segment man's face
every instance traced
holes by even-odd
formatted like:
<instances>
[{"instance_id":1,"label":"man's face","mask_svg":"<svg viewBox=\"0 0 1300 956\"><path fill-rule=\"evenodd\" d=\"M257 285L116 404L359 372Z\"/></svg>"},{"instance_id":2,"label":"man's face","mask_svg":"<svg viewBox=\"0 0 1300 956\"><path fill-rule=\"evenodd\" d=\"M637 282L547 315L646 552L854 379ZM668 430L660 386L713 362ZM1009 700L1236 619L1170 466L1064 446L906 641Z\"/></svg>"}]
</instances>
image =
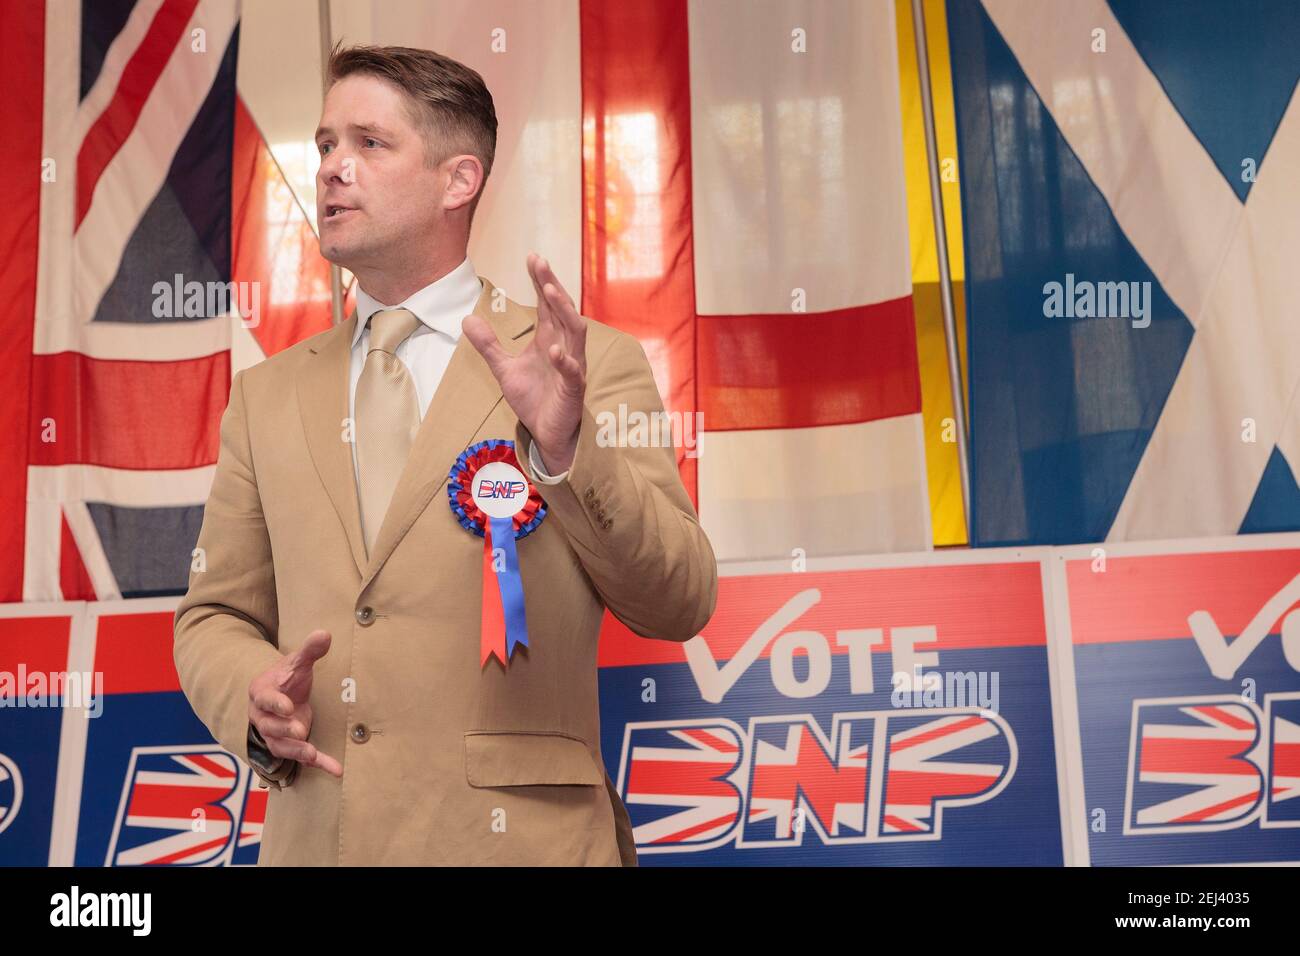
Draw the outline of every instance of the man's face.
<instances>
[{"instance_id":1,"label":"man's face","mask_svg":"<svg viewBox=\"0 0 1300 956\"><path fill-rule=\"evenodd\" d=\"M447 180L443 169L426 167L425 137L412 121L404 94L387 82L366 74L352 74L333 84L326 97L316 140L323 161L317 175L317 208L321 250L325 258L349 269L382 269L407 259L413 249L428 248L436 236L444 215L441 200Z\"/></svg>"}]
</instances>

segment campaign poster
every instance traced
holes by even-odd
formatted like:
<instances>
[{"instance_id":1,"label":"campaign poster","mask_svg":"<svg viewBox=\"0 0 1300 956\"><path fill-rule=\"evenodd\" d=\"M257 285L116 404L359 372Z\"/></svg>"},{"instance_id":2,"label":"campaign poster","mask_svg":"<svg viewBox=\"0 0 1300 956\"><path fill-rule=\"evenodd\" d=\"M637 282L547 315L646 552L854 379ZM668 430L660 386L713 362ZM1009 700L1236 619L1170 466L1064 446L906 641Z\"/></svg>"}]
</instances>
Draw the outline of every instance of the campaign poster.
<instances>
[{"instance_id":1,"label":"campaign poster","mask_svg":"<svg viewBox=\"0 0 1300 956\"><path fill-rule=\"evenodd\" d=\"M60 743L66 721L73 729L84 728L93 712L93 677L76 668L72 644L85 605L78 603L32 603L0 606L0 866L45 866L49 863L61 753Z\"/></svg>"},{"instance_id":2,"label":"campaign poster","mask_svg":"<svg viewBox=\"0 0 1300 956\"><path fill-rule=\"evenodd\" d=\"M631 817L641 865L967 865L1062 865L1064 853L1044 589L1045 550L851 558L721 566L716 613L702 633L684 644L638 637L621 628L606 628L600 655L603 756Z\"/></svg>"},{"instance_id":3,"label":"campaign poster","mask_svg":"<svg viewBox=\"0 0 1300 956\"><path fill-rule=\"evenodd\" d=\"M1084 546L1053 552L1053 579L1063 671L1061 683L1069 739L1072 841L1091 865L1148 865L1300 862L1300 606L1300 535L1286 534L1169 543Z\"/></svg>"},{"instance_id":4,"label":"campaign poster","mask_svg":"<svg viewBox=\"0 0 1300 956\"><path fill-rule=\"evenodd\" d=\"M104 699L101 715L89 724L79 789L75 864L89 866L175 865L179 866L252 865L257 862L268 791L259 787L246 764L219 746L193 712L180 687L173 660L173 617L178 597L89 604L87 612L87 628L95 670L103 675Z\"/></svg>"}]
</instances>

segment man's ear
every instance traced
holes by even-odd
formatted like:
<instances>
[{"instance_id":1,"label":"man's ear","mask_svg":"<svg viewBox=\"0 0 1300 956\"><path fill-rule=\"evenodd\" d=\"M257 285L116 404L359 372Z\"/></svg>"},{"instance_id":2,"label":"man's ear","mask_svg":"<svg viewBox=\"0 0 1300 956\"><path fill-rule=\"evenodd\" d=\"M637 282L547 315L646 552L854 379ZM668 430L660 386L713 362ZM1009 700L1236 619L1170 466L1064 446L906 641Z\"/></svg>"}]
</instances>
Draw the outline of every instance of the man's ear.
<instances>
[{"instance_id":1,"label":"man's ear","mask_svg":"<svg viewBox=\"0 0 1300 956\"><path fill-rule=\"evenodd\" d=\"M447 161L448 167L448 180L444 195L444 210L457 209L472 202L479 193L482 187L484 176L482 162L470 153L453 157Z\"/></svg>"}]
</instances>

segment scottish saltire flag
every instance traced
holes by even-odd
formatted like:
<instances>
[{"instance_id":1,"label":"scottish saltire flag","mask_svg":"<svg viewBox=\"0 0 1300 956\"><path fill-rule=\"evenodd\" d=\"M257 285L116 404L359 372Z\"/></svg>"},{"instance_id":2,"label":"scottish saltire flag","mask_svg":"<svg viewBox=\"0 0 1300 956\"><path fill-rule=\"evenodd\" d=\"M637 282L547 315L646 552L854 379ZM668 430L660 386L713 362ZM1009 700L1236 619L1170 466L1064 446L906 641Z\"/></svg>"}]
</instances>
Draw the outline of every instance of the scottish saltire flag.
<instances>
[{"instance_id":1,"label":"scottish saltire flag","mask_svg":"<svg viewBox=\"0 0 1300 956\"><path fill-rule=\"evenodd\" d=\"M1288 2L1191 0L1176 4L1113 0L1043 3L1020 0L949 0L948 18L960 148L970 339L974 543L983 545L1193 537L1300 528L1300 324L1296 320L1295 254L1300 245L1300 7Z\"/></svg>"},{"instance_id":2,"label":"scottish saltire flag","mask_svg":"<svg viewBox=\"0 0 1300 956\"><path fill-rule=\"evenodd\" d=\"M8 300L12 386L31 397L21 409L4 409L22 440L3 458L6 501L22 500L3 525L4 546L14 559L4 587L9 600L103 599L183 592L217 456L220 424L233 371L328 326L329 292L315 245L292 195L278 182L265 147L236 93L239 6L232 0L108 0L91 4L52 0L7 11L16 35L30 48L11 70L22 91L41 158L9 197L27 213L4 227L32 254L15 261L17 294Z\"/></svg>"},{"instance_id":3,"label":"scottish saltire flag","mask_svg":"<svg viewBox=\"0 0 1300 956\"><path fill-rule=\"evenodd\" d=\"M891 3L698 1L686 5L688 26L690 209L693 253L697 395L705 432L698 474L701 520L720 559L789 557L796 549L821 554L930 549L931 529L909 252L895 22Z\"/></svg>"}]
</instances>

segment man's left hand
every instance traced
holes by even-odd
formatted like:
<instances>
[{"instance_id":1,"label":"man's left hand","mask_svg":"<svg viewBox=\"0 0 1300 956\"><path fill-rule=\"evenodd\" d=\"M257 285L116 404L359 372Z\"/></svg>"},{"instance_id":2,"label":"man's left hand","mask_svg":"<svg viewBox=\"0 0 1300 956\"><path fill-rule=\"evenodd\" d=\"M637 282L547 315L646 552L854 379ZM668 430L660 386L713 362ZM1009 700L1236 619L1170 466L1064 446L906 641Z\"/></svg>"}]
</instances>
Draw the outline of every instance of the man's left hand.
<instances>
[{"instance_id":1,"label":"man's left hand","mask_svg":"<svg viewBox=\"0 0 1300 956\"><path fill-rule=\"evenodd\" d=\"M504 398L532 436L549 474L566 472L574 458L581 421L586 381L586 323L545 259L531 252L526 264L537 294L537 330L523 352L513 356L502 346L488 321L475 313L463 319L462 330L483 357L501 387ZM522 461L527 450L516 450Z\"/></svg>"}]
</instances>

